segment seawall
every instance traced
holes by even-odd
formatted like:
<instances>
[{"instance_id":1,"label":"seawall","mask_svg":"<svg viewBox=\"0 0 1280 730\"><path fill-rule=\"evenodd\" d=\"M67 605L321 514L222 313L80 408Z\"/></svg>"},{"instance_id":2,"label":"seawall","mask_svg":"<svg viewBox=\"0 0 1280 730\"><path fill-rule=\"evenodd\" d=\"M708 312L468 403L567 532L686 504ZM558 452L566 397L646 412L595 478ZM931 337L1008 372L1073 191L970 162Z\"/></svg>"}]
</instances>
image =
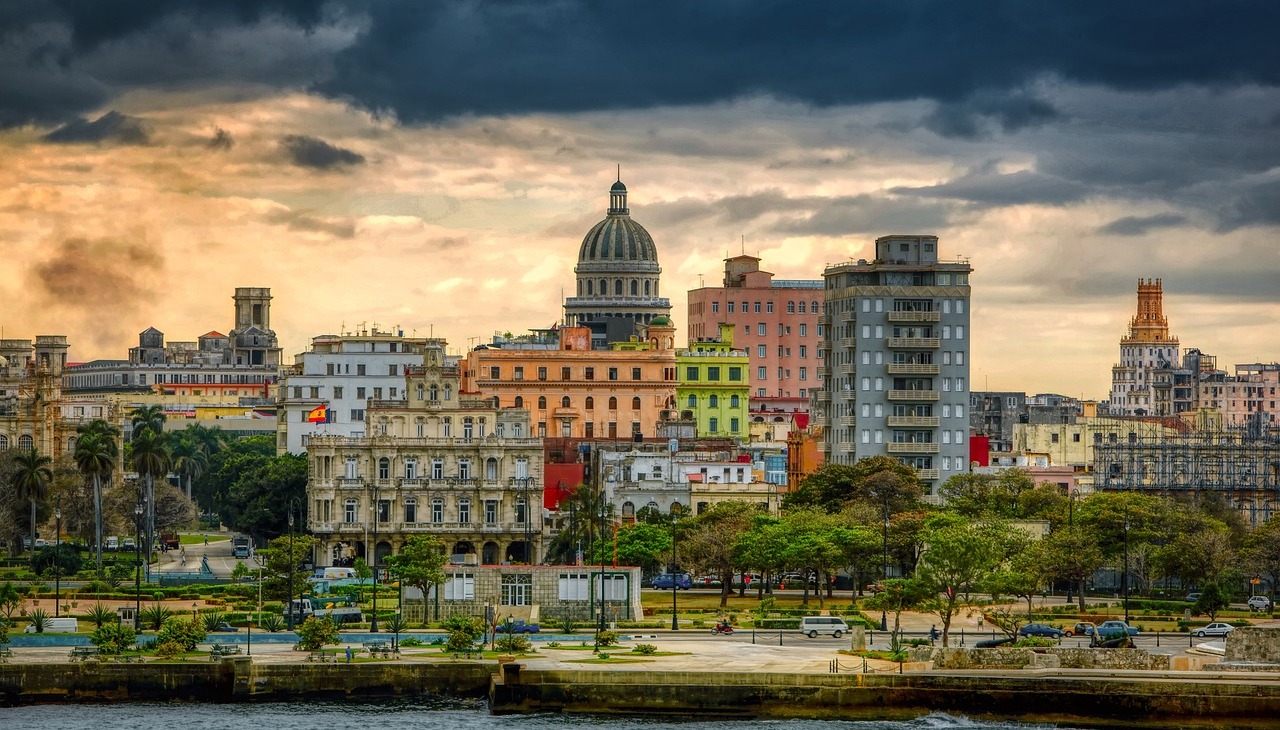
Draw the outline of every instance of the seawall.
<instances>
[{"instance_id":1,"label":"seawall","mask_svg":"<svg viewBox=\"0 0 1280 730\"><path fill-rule=\"evenodd\" d=\"M935 711L998 719L1065 724L1080 727L1208 728L1280 728L1280 680L1256 676L1224 678L1211 673L1186 673L1185 677L1168 673L1055 671L838 675L710 672L648 672L593 670L534 670L507 663L490 690L490 710L496 714L543 712L629 714L706 718L719 717L816 718L851 720L908 719Z\"/></svg>"},{"instance_id":2,"label":"seawall","mask_svg":"<svg viewBox=\"0 0 1280 730\"><path fill-rule=\"evenodd\" d=\"M58 702L188 701L211 702L271 701L316 698L367 698L413 696L483 697L490 687L490 677L497 667L495 662L390 662L343 664L254 664L246 659L229 659L217 662L149 662L145 664L124 664L89 662L67 663L0 664L0 706Z\"/></svg>"}]
</instances>

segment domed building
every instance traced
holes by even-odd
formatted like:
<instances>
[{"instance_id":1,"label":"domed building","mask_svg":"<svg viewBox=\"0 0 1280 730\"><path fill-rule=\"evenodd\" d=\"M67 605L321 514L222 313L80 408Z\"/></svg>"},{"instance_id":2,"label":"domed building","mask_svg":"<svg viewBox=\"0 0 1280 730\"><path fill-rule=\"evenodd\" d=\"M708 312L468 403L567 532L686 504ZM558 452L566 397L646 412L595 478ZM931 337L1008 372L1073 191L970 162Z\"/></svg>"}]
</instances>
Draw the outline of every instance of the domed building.
<instances>
[{"instance_id":1,"label":"domed building","mask_svg":"<svg viewBox=\"0 0 1280 730\"><path fill-rule=\"evenodd\" d=\"M610 201L606 217L589 230L582 242L576 267L576 295L565 300L565 323L571 326L585 327L591 329L593 347L605 347L607 343L627 341L656 317L670 315L670 300L660 296L660 267L654 242L648 231L630 217L626 187L619 179L610 189Z\"/></svg>"}]
</instances>

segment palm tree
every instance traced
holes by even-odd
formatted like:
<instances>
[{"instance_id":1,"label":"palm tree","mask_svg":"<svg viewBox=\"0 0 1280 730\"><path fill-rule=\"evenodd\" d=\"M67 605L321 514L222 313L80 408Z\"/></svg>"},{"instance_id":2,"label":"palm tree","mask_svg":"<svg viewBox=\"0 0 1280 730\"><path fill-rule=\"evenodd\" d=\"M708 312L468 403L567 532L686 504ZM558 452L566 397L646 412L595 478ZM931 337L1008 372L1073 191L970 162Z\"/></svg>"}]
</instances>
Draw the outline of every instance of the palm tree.
<instances>
[{"instance_id":1,"label":"palm tree","mask_svg":"<svg viewBox=\"0 0 1280 730\"><path fill-rule=\"evenodd\" d=\"M35 570L36 510L37 500L44 500L47 496L48 489L53 477L51 467L52 459L48 456L42 455L33 447L30 451L23 451L14 458L17 468L13 483L18 498L29 501L31 513L30 529L31 535L31 556L32 570Z\"/></svg>"},{"instance_id":2,"label":"palm tree","mask_svg":"<svg viewBox=\"0 0 1280 730\"><path fill-rule=\"evenodd\" d=\"M135 430L132 441L132 457L134 469L144 480L146 487L145 497L146 505L146 535L144 547L149 557L154 539L154 510L155 506L154 479L158 476L162 477L168 472L171 460L167 440L163 434L147 428Z\"/></svg>"},{"instance_id":3,"label":"palm tree","mask_svg":"<svg viewBox=\"0 0 1280 730\"><path fill-rule=\"evenodd\" d=\"M102 565L103 520L102 501L102 477L111 473L119 453L117 438L119 434L117 429L101 419L96 419L78 428L80 435L76 442L74 458L80 471L92 479L94 491L95 537L95 551L97 568L101 571Z\"/></svg>"},{"instance_id":4,"label":"palm tree","mask_svg":"<svg viewBox=\"0 0 1280 730\"><path fill-rule=\"evenodd\" d=\"M203 473L208 465L208 454L203 443L188 437L184 434L175 439L172 449L172 464L174 471L178 473L183 481L188 499L192 499L192 481Z\"/></svg>"}]
</instances>

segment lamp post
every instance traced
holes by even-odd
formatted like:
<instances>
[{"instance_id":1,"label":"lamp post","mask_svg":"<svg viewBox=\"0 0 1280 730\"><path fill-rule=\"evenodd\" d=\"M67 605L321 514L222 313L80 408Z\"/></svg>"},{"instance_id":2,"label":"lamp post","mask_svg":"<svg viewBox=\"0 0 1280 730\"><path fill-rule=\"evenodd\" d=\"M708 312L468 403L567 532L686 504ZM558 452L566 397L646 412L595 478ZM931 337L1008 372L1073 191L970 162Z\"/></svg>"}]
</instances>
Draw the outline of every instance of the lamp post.
<instances>
[{"instance_id":1,"label":"lamp post","mask_svg":"<svg viewBox=\"0 0 1280 730\"><path fill-rule=\"evenodd\" d=\"M1129 582L1128 578L1129 554L1129 517L1126 505L1124 521L1124 546L1122 576L1123 596L1124 605L1125 623L1128 624L1130 620L1129 605Z\"/></svg>"},{"instance_id":2,"label":"lamp post","mask_svg":"<svg viewBox=\"0 0 1280 730\"><path fill-rule=\"evenodd\" d=\"M678 513L673 509L671 514L672 534L672 565L671 569L672 579L672 600L673 610L671 630L675 631L679 630L677 610L677 583L678 579L677 566L677 529Z\"/></svg>"},{"instance_id":3,"label":"lamp post","mask_svg":"<svg viewBox=\"0 0 1280 730\"><path fill-rule=\"evenodd\" d=\"M293 631L295 627L295 607L293 604L294 563L293 538L294 519L293 510L293 500L290 500L287 519L289 534L289 564L287 565L288 575L288 590L289 594L286 601L287 621L287 626L289 631Z\"/></svg>"},{"instance_id":4,"label":"lamp post","mask_svg":"<svg viewBox=\"0 0 1280 730\"><path fill-rule=\"evenodd\" d=\"M529 486L530 478L526 476L522 478L523 487L524 509L524 531L526 555L526 562L529 566L534 564L534 553L532 544L531 523L532 506L529 497Z\"/></svg>"},{"instance_id":5,"label":"lamp post","mask_svg":"<svg viewBox=\"0 0 1280 730\"><path fill-rule=\"evenodd\" d=\"M60 497L57 499L54 513L56 522L54 548L53 554L54 558L55 576L55 617L60 616L60 560L62 551L60 546L61 524Z\"/></svg>"},{"instance_id":6,"label":"lamp post","mask_svg":"<svg viewBox=\"0 0 1280 730\"><path fill-rule=\"evenodd\" d=\"M257 609L255 615L247 624L247 647L246 656L252 656L252 628L254 620L260 620L262 608L262 566L264 559L260 556L254 556L253 561L257 563L258 581L258 594Z\"/></svg>"},{"instance_id":7,"label":"lamp post","mask_svg":"<svg viewBox=\"0 0 1280 730\"><path fill-rule=\"evenodd\" d=\"M139 632L141 628L140 617L140 586L141 564L140 554L141 532L141 520L143 512L143 504L140 502L135 505L135 533L137 538L135 541L135 603L134 626L135 632Z\"/></svg>"},{"instance_id":8,"label":"lamp post","mask_svg":"<svg viewBox=\"0 0 1280 730\"><path fill-rule=\"evenodd\" d=\"M377 551L380 505L378 499L378 494L376 484L373 489L373 543L371 555L372 563L373 591L373 600L372 615L370 625L370 633L379 633L377 613L378 581Z\"/></svg>"},{"instance_id":9,"label":"lamp post","mask_svg":"<svg viewBox=\"0 0 1280 730\"><path fill-rule=\"evenodd\" d=\"M598 578L599 608L599 620L595 643L594 652L598 652L600 632L605 631L606 624L604 603L605 603L604 571L605 565L605 552L603 548L603 541L605 518L605 493L602 487L600 492L599 511L599 530L597 538L600 550L600 562Z\"/></svg>"},{"instance_id":10,"label":"lamp post","mask_svg":"<svg viewBox=\"0 0 1280 730\"><path fill-rule=\"evenodd\" d=\"M887 540L890 523L890 517L886 501L884 516L882 539L883 551L882 576L881 587L883 589L884 585L888 578L888 557ZM880 631L887 631L887 612L882 603L882 613L880 625Z\"/></svg>"}]
</instances>

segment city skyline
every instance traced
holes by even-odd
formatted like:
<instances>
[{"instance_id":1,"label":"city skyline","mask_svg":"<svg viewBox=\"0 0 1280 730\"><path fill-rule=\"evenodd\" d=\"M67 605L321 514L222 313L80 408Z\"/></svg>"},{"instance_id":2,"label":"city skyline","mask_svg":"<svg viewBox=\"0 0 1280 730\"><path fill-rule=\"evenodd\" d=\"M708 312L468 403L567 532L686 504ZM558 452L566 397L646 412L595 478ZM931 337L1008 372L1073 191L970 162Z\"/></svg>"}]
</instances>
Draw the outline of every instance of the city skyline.
<instances>
[{"instance_id":1,"label":"city skyline","mask_svg":"<svg viewBox=\"0 0 1280 730\"><path fill-rule=\"evenodd\" d=\"M0 43L0 245L0 324L8 338L67 333L75 361L120 357L150 325L181 341L229 325L234 286L269 286L275 298L273 323L289 360L316 336L364 323L446 338L456 352L499 331L544 327L560 320L581 238L605 211L618 163L634 216L654 237L680 343L686 335L686 290L720 282L723 257L746 250L780 279L821 279L824 266L870 256L875 237L897 233L932 234L973 265L972 387L1104 398L1141 278L1163 279L1165 312L1182 345L1217 355L1221 365L1278 359L1273 333L1280 322L1280 252L1274 244L1280 217L1280 63L1267 36L1278 10L1256 3L1135 5L1098 11L1076 2L1023 11L1018 3L920 4L928 13L861 3L792 7L788 4L618 7L597 13L587 4L433 5L264 2L254 11L233 3L159 5L113 21L53 8L10 11Z\"/></svg>"}]
</instances>

